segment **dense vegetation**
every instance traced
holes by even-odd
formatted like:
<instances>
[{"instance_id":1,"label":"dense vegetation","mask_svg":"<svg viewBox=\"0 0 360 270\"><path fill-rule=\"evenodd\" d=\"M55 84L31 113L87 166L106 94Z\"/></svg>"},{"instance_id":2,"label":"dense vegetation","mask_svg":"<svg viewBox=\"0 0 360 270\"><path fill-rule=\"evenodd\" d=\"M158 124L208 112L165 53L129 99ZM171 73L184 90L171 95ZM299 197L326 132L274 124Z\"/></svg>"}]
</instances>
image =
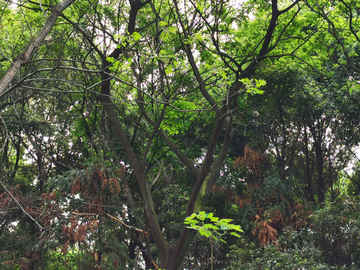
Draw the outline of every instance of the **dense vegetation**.
<instances>
[{"instance_id":1,"label":"dense vegetation","mask_svg":"<svg viewBox=\"0 0 360 270\"><path fill-rule=\"evenodd\" d=\"M360 167L358 149L360 138L360 2L353 0L295 0L291 1L159 0L5 0L0 2L0 162L0 269L309 269L360 269L360 263Z\"/></svg>"}]
</instances>

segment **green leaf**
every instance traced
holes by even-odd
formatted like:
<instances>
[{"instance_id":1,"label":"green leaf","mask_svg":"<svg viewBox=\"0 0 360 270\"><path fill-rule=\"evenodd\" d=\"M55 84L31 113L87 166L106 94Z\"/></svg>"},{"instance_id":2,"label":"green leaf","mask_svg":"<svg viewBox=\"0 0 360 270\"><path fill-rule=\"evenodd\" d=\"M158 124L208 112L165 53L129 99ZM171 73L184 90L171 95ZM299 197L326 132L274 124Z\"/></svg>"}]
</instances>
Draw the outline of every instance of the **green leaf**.
<instances>
[{"instance_id":1,"label":"green leaf","mask_svg":"<svg viewBox=\"0 0 360 270\"><path fill-rule=\"evenodd\" d=\"M227 230L228 228L229 227L223 224L221 226L220 224L220 229L223 230Z\"/></svg>"},{"instance_id":2,"label":"green leaf","mask_svg":"<svg viewBox=\"0 0 360 270\"><path fill-rule=\"evenodd\" d=\"M194 213L192 214L190 214L192 215L186 218L185 217L185 221L189 221L193 219L195 216L196 218L196 214Z\"/></svg>"},{"instance_id":3,"label":"green leaf","mask_svg":"<svg viewBox=\"0 0 360 270\"><path fill-rule=\"evenodd\" d=\"M219 219L219 217L212 217L210 218L212 222L216 223Z\"/></svg>"},{"instance_id":4,"label":"green leaf","mask_svg":"<svg viewBox=\"0 0 360 270\"><path fill-rule=\"evenodd\" d=\"M230 232L230 236L231 235L235 236L239 238L242 237L238 234L234 232Z\"/></svg>"},{"instance_id":5,"label":"green leaf","mask_svg":"<svg viewBox=\"0 0 360 270\"><path fill-rule=\"evenodd\" d=\"M210 237L211 235L211 233L207 230L201 227L199 229L199 233L204 236L206 237Z\"/></svg>"},{"instance_id":6,"label":"green leaf","mask_svg":"<svg viewBox=\"0 0 360 270\"><path fill-rule=\"evenodd\" d=\"M107 57L106 60L111 63L113 63L117 60L113 57Z\"/></svg>"},{"instance_id":7,"label":"green leaf","mask_svg":"<svg viewBox=\"0 0 360 270\"><path fill-rule=\"evenodd\" d=\"M206 219L206 215L205 211L200 211L198 215L197 216L198 219L203 221L204 220Z\"/></svg>"},{"instance_id":8,"label":"green leaf","mask_svg":"<svg viewBox=\"0 0 360 270\"><path fill-rule=\"evenodd\" d=\"M211 224L206 224L203 226L206 230L207 229L219 230L219 228L218 227Z\"/></svg>"},{"instance_id":9,"label":"green leaf","mask_svg":"<svg viewBox=\"0 0 360 270\"><path fill-rule=\"evenodd\" d=\"M140 39L141 39L141 35L137 32L133 32L132 36L136 42L137 41Z\"/></svg>"},{"instance_id":10,"label":"green leaf","mask_svg":"<svg viewBox=\"0 0 360 270\"><path fill-rule=\"evenodd\" d=\"M176 33L177 28L173 26L170 26L166 29L171 33Z\"/></svg>"},{"instance_id":11,"label":"green leaf","mask_svg":"<svg viewBox=\"0 0 360 270\"><path fill-rule=\"evenodd\" d=\"M206 213L206 217L208 218L212 218L213 217L213 213Z\"/></svg>"},{"instance_id":12,"label":"green leaf","mask_svg":"<svg viewBox=\"0 0 360 270\"><path fill-rule=\"evenodd\" d=\"M233 219L222 219L218 222L224 223L228 223L233 221Z\"/></svg>"}]
</instances>

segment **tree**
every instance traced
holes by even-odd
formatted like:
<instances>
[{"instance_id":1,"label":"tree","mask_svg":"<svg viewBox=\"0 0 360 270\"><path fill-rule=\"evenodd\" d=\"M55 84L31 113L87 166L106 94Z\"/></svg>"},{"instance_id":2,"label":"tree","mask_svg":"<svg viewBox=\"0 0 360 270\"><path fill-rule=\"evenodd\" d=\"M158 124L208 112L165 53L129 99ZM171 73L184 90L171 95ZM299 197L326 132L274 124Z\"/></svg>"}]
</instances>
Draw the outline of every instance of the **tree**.
<instances>
[{"instance_id":1,"label":"tree","mask_svg":"<svg viewBox=\"0 0 360 270\"><path fill-rule=\"evenodd\" d=\"M284 5L275 0L268 4L250 1L235 7L224 1L108 1L104 2L92 1L77 1L62 12L50 1L20 3L16 9L29 15L29 21L19 21L19 27L33 22L31 16L47 15L51 10L57 10L59 18L47 38L41 31L36 42L37 50L22 60L16 78L11 74L12 85L8 87L7 74L0 85L4 116L1 128L5 138L18 138L11 141L4 139L3 158L7 163L6 184L20 183L20 193L37 199L44 193L41 203L31 200L30 209L38 208L40 212L27 213L40 223L50 222L56 213L49 214L50 219L45 221L41 213L54 198L65 205L53 211L63 213L57 232L62 225L62 237L57 239L66 251L68 245L87 245L84 236L87 229L97 236L95 251L98 255L96 263L106 265L105 257L114 254L113 262L122 265L138 265L137 248L142 251L142 260L148 268L178 269L196 233L184 226L173 228L159 217L165 190L178 187L187 201L186 207L175 220L182 219L204 210L209 195L231 147L235 131L241 121L247 121L250 109L247 104L248 97L262 92L258 89L263 83L257 70L271 67L283 59L302 58L297 53L316 33L317 29L304 29L303 23L318 24L311 19L304 19L303 14L312 10L301 0ZM19 172L28 165L19 163L26 149L37 170L37 183L29 183ZM120 259L118 243L108 244L113 235L128 249L129 257ZM50 238L55 230L35 226L34 230ZM5 16L10 16L16 11L4 5ZM3 225L13 221L5 215ZM24 213L19 212L17 219L24 217ZM18 201L26 202L19 194ZM176 203L183 203L179 196ZM117 230L113 222L122 228Z\"/></svg>"},{"instance_id":2,"label":"tree","mask_svg":"<svg viewBox=\"0 0 360 270\"><path fill-rule=\"evenodd\" d=\"M305 198L313 202L317 201L324 202L326 194L339 179L339 172L345 168L350 160L354 156L351 149L358 144L358 139L355 135L357 127L349 120L348 111L352 107L351 102L340 98L340 94L336 89L336 80L330 80L323 75L316 75L308 71L305 78L302 73L290 69L283 72L276 77L272 76L267 77L267 85L264 89L265 94L254 100L254 106L259 107L263 104L259 115L263 116L257 127L261 134L253 137L261 136L261 140L256 139L254 144L263 151L267 149L272 157L271 159L276 165L280 178L284 180L288 177L294 177L296 185L301 193L300 197ZM350 138L347 134L353 134Z\"/></svg>"},{"instance_id":3,"label":"tree","mask_svg":"<svg viewBox=\"0 0 360 270\"><path fill-rule=\"evenodd\" d=\"M53 6L50 14L41 30L34 39L30 41L27 47L24 52L19 55L17 60L13 62L11 66L6 73L2 78L0 82L0 96L7 89L11 81L13 81L20 68L29 61L33 54L35 49L42 44L47 36L48 36L57 20L58 17L67 7L71 5L74 0L66 0L61 3L55 6Z\"/></svg>"}]
</instances>

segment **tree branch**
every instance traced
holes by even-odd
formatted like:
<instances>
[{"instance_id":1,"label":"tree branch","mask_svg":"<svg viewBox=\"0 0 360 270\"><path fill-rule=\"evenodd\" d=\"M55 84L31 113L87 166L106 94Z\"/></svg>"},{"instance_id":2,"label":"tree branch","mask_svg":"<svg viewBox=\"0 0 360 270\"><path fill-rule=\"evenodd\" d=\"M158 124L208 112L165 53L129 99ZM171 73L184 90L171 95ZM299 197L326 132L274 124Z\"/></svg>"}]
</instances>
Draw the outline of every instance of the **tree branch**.
<instances>
[{"instance_id":1,"label":"tree branch","mask_svg":"<svg viewBox=\"0 0 360 270\"><path fill-rule=\"evenodd\" d=\"M26 64L32 56L36 49L40 46L51 31L61 13L76 0L64 0L63 2L55 6L52 10L45 24L41 30L35 38L30 42L25 50L11 66L7 71L5 75L1 78L0 83L0 96L4 92L20 70L20 68Z\"/></svg>"}]
</instances>

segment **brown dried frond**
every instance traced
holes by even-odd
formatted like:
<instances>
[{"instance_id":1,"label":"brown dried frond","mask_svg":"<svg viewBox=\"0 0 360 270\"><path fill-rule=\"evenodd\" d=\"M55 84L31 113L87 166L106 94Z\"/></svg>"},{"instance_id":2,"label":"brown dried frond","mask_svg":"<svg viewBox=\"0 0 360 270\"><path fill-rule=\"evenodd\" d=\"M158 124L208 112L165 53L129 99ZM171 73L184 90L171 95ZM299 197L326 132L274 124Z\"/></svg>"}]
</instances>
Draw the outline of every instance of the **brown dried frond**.
<instances>
[{"instance_id":1,"label":"brown dried frond","mask_svg":"<svg viewBox=\"0 0 360 270\"><path fill-rule=\"evenodd\" d=\"M48 199L51 200L55 200L56 198L56 192L53 192L49 194Z\"/></svg>"},{"instance_id":2,"label":"brown dried frond","mask_svg":"<svg viewBox=\"0 0 360 270\"><path fill-rule=\"evenodd\" d=\"M1 264L5 265L10 266L14 264L14 261L10 260L4 262Z\"/></svg>"},{"instance_id":3,"label":"brown dried frond","mask_svg":"<svg viewBox=\"0 0 360 270\"><path fill-rule=\"evenodd\" d=\"M293 229L298 231L303 228L306 227L311 227L311 224L309 224L308 219L308 218L312 213L313 212L309 211L306 212L302 210L303 211L295 212L293 213L290 218L290 225ZM297 209L303 209L301 208L298 205ZM295 207L293 208L296 208L296 204Z\"/></svg>"},{"instance_id":4,"label":"brown dried frond","mask_svg":"<svg viewBox=\"0 0 360 270\"><path fill-rule=\"evenodd\" d=\"M99 220L92 220L92 222L91 222L93 226L94 229L98 229L99 222L97 221Z\"/></svg>"},{"instance_id":5,"label":"brown dried frond","mask_svg":"<svg viewBox=\"0 0 360 270\"><path fill-rule=\"evenodd\" d=\"M96 169L94 173L94 178L96 178L100 180L102 182L105 178L103 172L96 167Z\"/></svg>"},{"instance_id":6,"label":"brown dried frond","mask_svg":"<svg viewBox=\"0 0 360 270\"><path fill-rule=\"evenodd\" d=\"M108 179L104 179L102 183L102 190L103 190L107 187L108 183Z\"/></svg>"},{"instance_id":7,"label":"brown dried frond","mask_svg":"<svg viewBox=\"0 0 360 270\"><path fill-rule=\"evenodd\" d=\"M89 222L88 224L89 228L94 235L95 232L94 228L92 224L92 223Z\"/></svg>"},{"instance_id":8,"label":"brown dried frond","mask_svg":"<svg viewBox=\"0 0 360 270\"><path fill-rule=\"evenodd\" d=\"M112 191L110 189L110 191L113 195L114 191L115 191L116 196L117 195L119 194L121 189L119 181L115 178L110 178L110 180L109 178L110 184Z\"/></svg>"},{"instance_id":9,"label":"brown dried frond","mask_svg":"<svg viewBox=\"0 0 360 270\"><path fill-rule=\"evenodd\" d=\"M277 209L274 214L271 220L271 223L274 228L280 230L283 228L284 224L284 220L283 216L280 211L281 210Z\"/></svg>"},{"instance_id":10,"label":"brown dried frond","mask_svg":"<svg viewBox=\"0 0 360 270\"><path fill-rule=\"evenodd\" d=\"M77 227L77 222L75 223L71 223L70 228L69 226L67 230L68 238L71 238L73 234L74 229Z\"/></svg>"},{"instance_id":11,"label":"brown dried frond","mask_svg":"<svg viewBox=\"0 0 360 270\"><path fill-rule=\"evenodd\" d=\"M99 197L96 196L92 202L91 204L96 205L98 205L100 201Z\"/></svg>"},{"instance_id":12,"label":"brown dried frond","mask_svg":"<svg viewBox=\"0 0 360 270\"><path fill-rule=\"evenodd\" d=\"M294 209L295 207L295 210L299 212L300 211L302 211L303 207L300 202L295 202Z\"/></svg>"},{"instance_id":13,"label":"brown dried frond","mask_svg":"<svg viewBox=\"0 0 360 270\"><path fill-rule=\"evenodd\" d=\"M71 189L71 195L73 195L79 193L81 189L80 182L80 177L79 177L75 179L74 178L73 183Z\"/></svg>"},{"instance_id":14,"label":"brown dried frond","mask_svg":"<svg viewBox=\"0 0 360 270\"><path fill-rule=\"evenodd\" d=\"M248 172L253 174L258 177L261 177L261 169L260 171L261 165L262 165L266 162L266 158L264 156L260 156L257 152L253 150L248 146L246 144L244 152L244 156L242 158L241 156L237 158L233 165L235 169L236 168L244 169L248 170Z\"/></svg>"},{"instance_id":15,"label":"brown dried frond","mask_svg":"<svg viewBox=\"0 0 360 270\"><path fill-rule=\"evenodd\" d=\"M269 244L271 240L275 245L278 245L277 240L277 231L269 224L271 224L271 220L266 220L268 221L260 221L257 225L253 232L253 235L257 235L260 243L260 246L263 247ZM259 220L258 216L256 215L258 220Z\"/></svg>"},{"instance_id":16,"label":"brown dried frond","mask_svg":"<svg viewBox=\"0 0 360 270\"><path fill-rule=\"evenodd\" d=\"M3 193L1 193L0 196L0 206L1 208L6 207L11 200L10 201L9 195L5 192Z\"/></svg>"},{"instance_id":17,"label":"brown dried frond","mask_svg":"<svg viewBox=\"0 0 360 270\"><path fill-rule=\"evenodd\" d=\"M86 225L88 226L92 233L95 233L95 231L98 227L98 221L96 220L90 220Z\"/></svg>"},{"instance_id":18,"label":"brown dried frond","mask_svg":"<svg viewBox=\"0 0 360 270\"><path fill-rule=\"evenodd\" d=\"M228 204L233 196L233 193L231 188L229 187L225 189L225 193L226 201Z\"/></svg>"},{"instance_id":19,"label":"brown dried frond","mask_svg":"<svg viewBox=\"0 0 360 270\"><path fill-rule=\"evenodd\" d=\"M250 198L245 198L244 200L245 204L251 204L252 203L252 199Z\"/></svg>"},{"instance_id":20,"label":"brown dried frond","mask_svg":"<svg viewBox=\"0 0 360 270\"><path fill-rule=\"evenodd\" d=\"M290 222L293 223L297 222L298 220L298 216L297 212L294 212L290 219Z\"/></svg>"},{"instance_id":21,"label":"brown dried frond","mask_svg":"<svg viewBox=\"0 0 360 270\"><path fill-rule=\"evenodd\" d=\"M79 240L79 230L77 230L72 234L74 235L72 235L75 242L78 242Z\"/></svg>"},{"instance_id":22,"label":"brown dried frond","mask_svg":"<svg viewBox=\"0 0 360 270\"><path fill-rule=\"evenodd\" d=\"M64 226L62 230L63 235L64 234L67 234L68 228L68 226Z\"/></svg>"},{"instance_id":23,"label":"brown dried frond","mask_svg":"<svg viewBox=\"0 0 360 270\"><path fill-rule=\"evenodd\" d=\"M98 259L98 253L93 253L94 258L95 262L98 262L99 257Z\"/></svg>"},{"instance_id":24,"label":"brown dried frond","mask_svg":"<svg viewBox=\"0 0 360 270\"><path fill-rule=\"evenodd\" d=\"M19 263L21 267L20 269L23 270L28 270L32 269L30 267L30 259L28 259L24 257L21 258Z\"/></svg>"},{"instance_id":25,"label":"brown dried frond","mask_svg":"<svg viewBox=\"0 0 360 270\"><path fill-rule=\"evenodd\" d=\"M212 192L214 193L218 193L219 196L220 194L220 196L224 194L225 190L226 189L220 186L214 185L212 188Z\"/></svg>"},{"instance_id":26,"label":"brown dried frond","mask_svg":"<svg viewBox=\"0 0 360 270\"><path fill-rule=\"evenodd\" d=\"M103 197L97 197L97 195L91 203L93 206L91 207L91 211L97 213L99 213L103 211L103 209L101 205L103 205Z\"/></svg>"},{"instance_id":27,"label":"brown dried frond","mask_svg":"<svg viewBox=\"0 0 360 270\"><path fill-rule=\"evenodd\" d=\"M126 172L126 168L127 167L123 166L118 170L117 171L118 175L121 180L124 176Z\"/></svg>"},{"instance_id":28,"label":"brown dried frond","mask_svg":"<svg viewBox=\"0 0 360 270\"><path fill-rule=\"evenodd\" d=\"M78 230L77 228L78 236L78 241L81 242L85 242L86 238L87 225L86 224L84 225L79 225Z\"/></svg>"},{"instance_id":29,"label":"brown dried frond","mask_svg":"<svg viewBox=\"0 0 360 270\"><path fill-rule=\"evenodd\" d=\"M61 250L64 254L65 256L67 254L68 248L70 241L71 240L67 240L64 244L62 250Z\"/></svg>"},{"instance_id":30,"label":"brown dried frond","mask_svg":"<svg viewBox=\"0 0 360 270\"><path fill-rule=\"evenodd\" d=\"M26 212L32 216L33 216L33 209L31 207L27 206L25 209Z\"/></svg>"},{"instance_id":31,"label":"brown dried frond","mask_svg":"<svg viewBox=\"0 0 360 270\"><path fill-rule=\"evenodd\" d=\"M112 263L114 268L114 269L118 269L119 265L119 264L118 260L116 260Z\"/></svg>"},{"instance_id":32,"label":"brown dried frond","mask_svg":"<svg viewBox=\"0 0 360 270\"><path fill-rule=\"evenodd\" d=\"M243 201L239 196L235 195L234 198L236 204L241 208L245 207L244 206L244 202Z\"/></svg>"},{"instance_id":33,"label":"brown dried frond","mask_svg":"<svg viewBox=\"0 0 360 270\"><path fill-rule=\"evenodd\" d=\"M258 209L259 216L263 216L264 212L265 212L264 208L260 207Z\"/></svg>"},{"instance_id":34,"label":"brown dried frond","mask_svg":"<svg viewBox=\"0 0 360 270\"><path fill-rule=\"evenodd\" d=\"M284 220L282 215L279 209L277 209L272 219L273 224L283 223Z\"/></svg>"},{"instance_id":35,"label":"brown dried frond","mask_svg":"<svg viewBox=\"0 0 360 270\"><path fill-rule=\"evenodd\" d=\"M217 185L213 185L211 189L211 192L214 193L218 192L219 188Z\"/></svg>"}]
</instances>

